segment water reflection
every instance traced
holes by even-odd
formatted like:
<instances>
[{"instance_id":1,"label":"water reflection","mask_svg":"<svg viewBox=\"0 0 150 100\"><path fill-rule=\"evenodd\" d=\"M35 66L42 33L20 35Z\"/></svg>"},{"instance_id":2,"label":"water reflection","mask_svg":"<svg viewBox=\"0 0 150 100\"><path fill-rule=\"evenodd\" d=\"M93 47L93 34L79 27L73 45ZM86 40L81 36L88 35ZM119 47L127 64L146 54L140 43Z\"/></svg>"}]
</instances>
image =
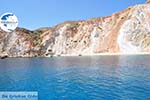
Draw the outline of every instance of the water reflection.
<instances>
[{"instance_id":1,"label":"water reflection","mask_svg":"<svg viewBox=\"0 0 150 100\"><path fill-rule=\"evenodd\" d=\"M39 99L44 98L44 100L55 99L62 99L62 98L66 100L72 98L72 100L83 99L95 100L104 99L108 100L109 99L124 99L122 100L133 99L140 100L144 98L144 100L150 99L150 61L149 63L150 57L148 56L101 56L97 57L65 57L43 58L13 58L0 60L0 91L39 91Z\"/></svg>"}]
</instances>

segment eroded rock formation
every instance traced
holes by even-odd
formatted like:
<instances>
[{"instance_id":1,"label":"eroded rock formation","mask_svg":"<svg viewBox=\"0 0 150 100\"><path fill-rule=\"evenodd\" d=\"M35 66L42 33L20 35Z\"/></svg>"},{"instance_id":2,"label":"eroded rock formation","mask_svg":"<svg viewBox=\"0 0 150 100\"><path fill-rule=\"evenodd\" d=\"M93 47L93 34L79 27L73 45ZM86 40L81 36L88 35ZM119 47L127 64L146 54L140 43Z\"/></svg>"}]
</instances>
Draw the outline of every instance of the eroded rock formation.
<instances>
[{"instance_id":1,"label":"eroded rock formation","mask_svg":"<svg viewBox=\"0 0 150 100\"><path fill-rule=\"evenodd\" d=\"M70 21L59 24L51 28L43 28L33 31L27 30L22 28L18 28L12 33L6 33L1 30L0 31L0 52L1 56L6 55L7 55L11 57L17 57L21 56L26 57L40 56L63 55L89 55L103 53L131 53L150 52L150 3L145 3L147 4L143 4L130 7L123 11L106 17L95 18L83 21Z\"/></svg>"}]
</instances>

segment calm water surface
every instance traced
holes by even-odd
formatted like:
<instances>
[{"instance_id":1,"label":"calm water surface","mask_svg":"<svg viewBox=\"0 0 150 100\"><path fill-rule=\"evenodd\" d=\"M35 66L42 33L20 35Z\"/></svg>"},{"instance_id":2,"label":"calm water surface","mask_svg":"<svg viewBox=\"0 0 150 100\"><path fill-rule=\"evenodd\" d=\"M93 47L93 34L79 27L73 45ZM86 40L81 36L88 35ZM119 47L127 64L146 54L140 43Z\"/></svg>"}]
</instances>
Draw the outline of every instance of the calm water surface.
<instances>
[{"instance_id":1,"label":"calm water surface","mask_svg":"<svg viewBox=\"0 0 150 100\"><path fill-rule=\"evenodd\" d=\"M0 60L0 91L38 91L39 96L39 100L150 100L150 56L118 56L82 57L71 57L37 58L14 58L4 59Z\"/></svg>"}]
</instances>

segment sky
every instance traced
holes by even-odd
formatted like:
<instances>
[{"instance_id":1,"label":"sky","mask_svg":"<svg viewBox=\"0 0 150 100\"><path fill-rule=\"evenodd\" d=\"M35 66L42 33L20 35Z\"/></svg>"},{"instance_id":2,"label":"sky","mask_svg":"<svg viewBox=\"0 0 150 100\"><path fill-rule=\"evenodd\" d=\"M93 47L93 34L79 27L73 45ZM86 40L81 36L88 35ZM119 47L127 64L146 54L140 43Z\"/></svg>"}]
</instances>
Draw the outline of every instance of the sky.
<instances>
[{"instance_id":1,"label":"sky","mask_svg":"<svg viewBox=\"0 0 150 100\"><path fill-rule=\"evenodd\" d=\"M0 15L4 14L2 13L10 12L16 15L19 21L19 27L23 27L32 30L37 29L43 27L51 27L60 23L71 20L72 21L81 20L85 20L91 18L107 16L112 14L123 10L130 6L132 6L136 4L140 4L145 2L147 0L0 0Z\"/></svg>"}]
</instances>

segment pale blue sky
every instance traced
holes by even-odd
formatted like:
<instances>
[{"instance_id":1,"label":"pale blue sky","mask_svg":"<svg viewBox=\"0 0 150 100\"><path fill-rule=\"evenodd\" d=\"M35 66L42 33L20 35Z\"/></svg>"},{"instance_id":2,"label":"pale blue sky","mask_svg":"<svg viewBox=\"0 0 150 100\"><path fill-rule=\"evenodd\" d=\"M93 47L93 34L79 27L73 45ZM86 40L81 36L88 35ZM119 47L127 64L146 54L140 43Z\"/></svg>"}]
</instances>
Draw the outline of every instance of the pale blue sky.
<instances>
[{"instance_id":1,"label":"pale blue sky","mask_svg":"<svg viewBox=\"0 0 150 100\"><path fill-rule=\"evenodd\" d=\"M89 19L89 18L105 16L110 15L115 12L117 12L127 8L129 6L141 3L143 3L147 0L0 0L0 15L6 12L11 12L15 14L18 18L19 22L19 27L22 27L30 29L36 29L42 27L50 27L65 21L70 20L76 20Z\"/></svg>"}]
</instances>

